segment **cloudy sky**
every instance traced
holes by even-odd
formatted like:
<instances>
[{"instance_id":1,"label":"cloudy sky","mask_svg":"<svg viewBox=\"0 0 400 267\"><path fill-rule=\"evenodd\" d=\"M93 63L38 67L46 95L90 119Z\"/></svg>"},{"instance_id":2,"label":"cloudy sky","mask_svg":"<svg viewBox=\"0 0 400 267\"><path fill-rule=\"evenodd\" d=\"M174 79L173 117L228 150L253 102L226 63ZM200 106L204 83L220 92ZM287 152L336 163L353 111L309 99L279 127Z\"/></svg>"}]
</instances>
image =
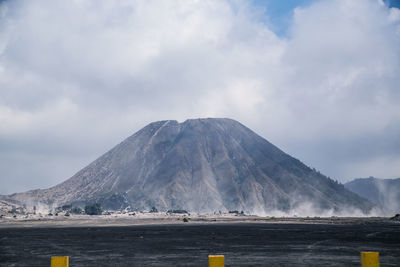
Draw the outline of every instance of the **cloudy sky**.
<instances>
[{"instance_id":1,"label":"cloudy sky","mask_svg":"<svg viewBox=\"0 0 400 267\"><path fill-rule=\"evenodd\" d=\"M399 1L359 0L287 0L237 0L111 1L107 0L37 1L0 0L0 194L52 186L68 178L102 154L150 122L167 119L182 121L188 118L209 117L228 117L238 120L288 153L333 178L343 182L351 178L372 176L386 178L400 177L400 18Z\"/></svg>"}]
</instances>

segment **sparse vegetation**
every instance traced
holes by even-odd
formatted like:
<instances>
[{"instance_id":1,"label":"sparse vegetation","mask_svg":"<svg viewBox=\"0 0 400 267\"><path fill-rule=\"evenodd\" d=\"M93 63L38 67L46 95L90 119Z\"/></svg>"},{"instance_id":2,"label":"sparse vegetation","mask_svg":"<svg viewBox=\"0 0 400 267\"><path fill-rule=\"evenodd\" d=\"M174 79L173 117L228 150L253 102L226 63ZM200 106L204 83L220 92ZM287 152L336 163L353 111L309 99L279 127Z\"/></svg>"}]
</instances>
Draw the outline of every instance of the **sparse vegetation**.
<instances>
[{"instance_id":1,"label":"sparse vegetation","mask_svg":"<svg viewBox=\"0 0 400 267\"><path fill-rule=\"evenodd\" d=\"M71 209L72 207L72 205L63 205L61 208L61 210L66 211Z\"/></svg>"},{"instance_id":2,"label":"sparse vegetation","mask_svg":"<svg viewBox=\"0 0 400 267\"><path fill-rule=\"evenodd\" d=\"M393 220L400 221L400 214L396 214L396 215L390 218L390 220Z\"/></svg>"},{"instance_id":3,"label":"sparse vegetation","mask_svg":"<svg viewBox=\"0 0 400 267\"><path fill-rule=\"evenodd\" d=\"M70 209L70 213L75 214L80 214L84 211L80 208L78 207L74 207Z\"/></svg>"},{"instance_id":4,"label":"sparse vegetation","mask_svg":"<svg viewBox=\"0 0 400 267\"><path fill-rule=\"evenodd\" d=\"M189 219L185 217L184 219L183 217L183 222L189 222Z\"/></svg>"},{"instance_id":5,"label":"sparse vegetation","mask_svg":"<svg viewBox=\"0 0 400 267\"><path fill-rule=\"evenodd\" d=\"M70 204L66 205L64 205L55 209L55 216L58 216L58 213L63 212L65 212L69 214L82 214L83 212L82 208L78 207L74 207Z\"/></svg>"},{"instance_id":6,"label":"sparse vegetation","mask_svg":"<svg viewBox=\"0 0 400 267\"><path fill-rule=\"evenodd\" d=\"M150 213L154 213L158 212L157 208L153 206L150 211Z\"/></svg>"},{"instance_id":7,"label":"sparse vegetation","mask_svg":"<svg viewBox=\"0 0 400 267\"><path fill-rule=\"evenodd\" d=\"M85 213L88 215L101 215L102 213L102 209L100 204L98 203L94 203L96 204L90 205L85 206Z\"/></svg>"}]
</instances>

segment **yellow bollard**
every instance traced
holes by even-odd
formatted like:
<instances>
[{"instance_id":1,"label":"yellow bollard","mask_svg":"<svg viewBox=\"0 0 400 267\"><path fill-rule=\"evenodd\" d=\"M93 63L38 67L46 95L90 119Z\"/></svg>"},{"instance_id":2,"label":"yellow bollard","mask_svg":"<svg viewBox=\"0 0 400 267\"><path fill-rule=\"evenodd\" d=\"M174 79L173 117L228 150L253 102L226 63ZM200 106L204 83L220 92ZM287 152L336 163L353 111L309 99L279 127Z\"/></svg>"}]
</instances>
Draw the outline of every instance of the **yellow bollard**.
<instances>
[{"instance_id":1,"label":"yellow bollard","mask_svg":"<svg viewBox=\"0 0 400 267\"><path fill-rule=\"evenodd\" d=\"M51 267L69 267L69 257L67 256L64 256L60 257L51 257Z\"/></svg>"},{"instance_id":2,"label":"yellow bollard","mask_svg":"<svg viewBox=\"0 0 400 267\"><path fill-rule=\"evenodd\" d=\"M379 252L362 252L360 253L361 259L361 266L364 267L378 267L380 266L379 261Z\"/></svg>"},{"instance_id":3,"label":"yellow bollard","mask_svg":"<svg viewBox=\"0 0 400 267\"><path fill-rule=\"evenodd\" d=\"M224 255L210 255L208 256L209 258L209 267L224 267Z\"/></svg>"}]
</instances>

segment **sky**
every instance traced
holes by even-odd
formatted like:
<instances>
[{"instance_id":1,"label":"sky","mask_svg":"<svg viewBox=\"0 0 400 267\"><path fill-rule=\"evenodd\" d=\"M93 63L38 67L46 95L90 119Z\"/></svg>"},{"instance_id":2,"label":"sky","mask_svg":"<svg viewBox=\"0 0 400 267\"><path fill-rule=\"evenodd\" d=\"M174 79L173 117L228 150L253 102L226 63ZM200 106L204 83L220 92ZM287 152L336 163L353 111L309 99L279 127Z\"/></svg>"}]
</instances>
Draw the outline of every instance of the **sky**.
<instances>
[{"instance_id":1,"label":"sky","mask_svg":"<svg viewBox=\"0 0 400 267\"><path fill-rule=\"evenodd\" d=\"M313 0L305 1L241 0L111 1L107 0L29 1L0 1L0 195L38 188L47 188L67 179L101 155L150 122L168 119L183 121L190 118L225 117L236 119L286 152L333 179L343 182L358 177L400 178L400 1L366 0Z\"/></svg>"}]
</instances>

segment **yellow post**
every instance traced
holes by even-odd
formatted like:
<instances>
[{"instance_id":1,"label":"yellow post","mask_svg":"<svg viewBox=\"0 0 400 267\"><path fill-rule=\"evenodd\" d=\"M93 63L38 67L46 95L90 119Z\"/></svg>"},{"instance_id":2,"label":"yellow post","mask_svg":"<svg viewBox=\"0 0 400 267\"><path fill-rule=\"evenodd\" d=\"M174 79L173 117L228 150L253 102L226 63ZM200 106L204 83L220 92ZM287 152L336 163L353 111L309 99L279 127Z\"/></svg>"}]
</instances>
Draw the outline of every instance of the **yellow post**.
<instances>
[{"instance_id":1,"label":"yellow post","mask_svg":"<svg viewBox=\"0 0 400 267\"><path fill-rule=\"evenodd\" d=\"M224 267L224 255L210 255L208 256L209 258L209 267Z\"/></svg>"},{"instance_id":2,"label":"yellow post","mask_svg":"<svg viewBox=\"0 0 400 267\"><path fill-rule=\"evenodd\" d=\"M364 267L378 267L380 266L379 261L379 252L361 252L361 266Z\"/></svg>"},{"instance_id":3,"label":"yellow post","mask_svg":"<svg viewBox=\"0 0 400 267\"><path fill-rule=\"evenodd\" d=\"M69 257L67 256L64 256L60 257L51 257L51 267L69 267Z\"/></svg>"}]
</instances>

